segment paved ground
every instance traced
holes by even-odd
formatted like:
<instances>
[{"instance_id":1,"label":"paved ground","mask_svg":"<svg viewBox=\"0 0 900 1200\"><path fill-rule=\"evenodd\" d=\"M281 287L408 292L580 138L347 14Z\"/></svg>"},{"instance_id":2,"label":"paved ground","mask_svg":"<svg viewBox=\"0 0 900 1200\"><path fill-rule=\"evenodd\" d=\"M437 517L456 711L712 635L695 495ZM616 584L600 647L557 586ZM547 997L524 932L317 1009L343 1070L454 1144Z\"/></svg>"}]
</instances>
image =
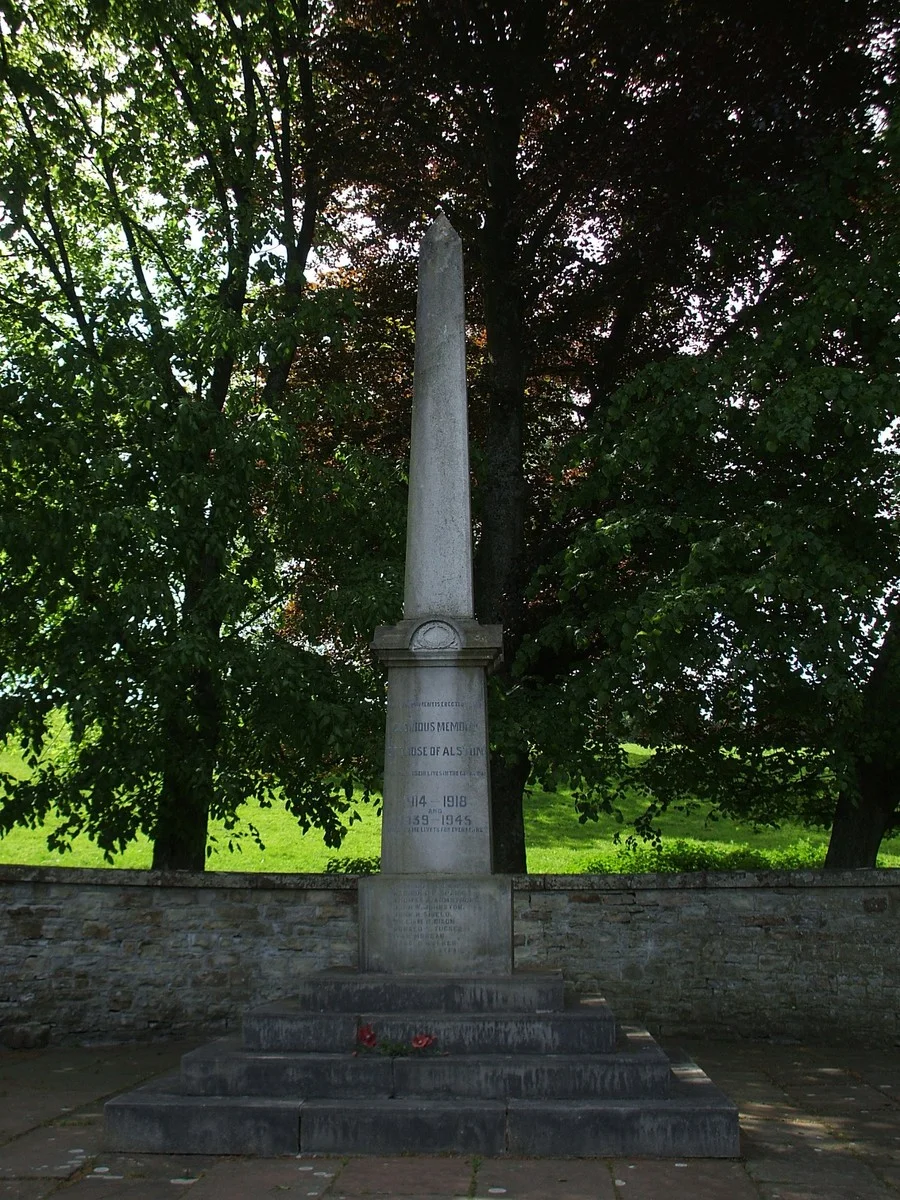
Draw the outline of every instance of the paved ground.
<instances>
[{"instance_id":1,"label":"paved ground","mask_svg":"<svg viewBox=\"0 0 900 1200\"><path fill-rule=\"evenodd\" d=\"M352 1200L364 1197L445 1200L504 1198L508 1200L900 1200L900 1046L877 1051L745 1043L688 1042L686 1050L740 1106L744 1157L739 1162L620 1159L508 1160L445 1156L335 1160L322 1158L252 1159L104 1154L102 1147L102 1101L139 1081L172 1068L186 1044L21 1051L0 1050L0 1199L11 1200L161 1200L189 1196L191 1200L250 1200L281 1195Z\"/></svg>"}]
</instances>

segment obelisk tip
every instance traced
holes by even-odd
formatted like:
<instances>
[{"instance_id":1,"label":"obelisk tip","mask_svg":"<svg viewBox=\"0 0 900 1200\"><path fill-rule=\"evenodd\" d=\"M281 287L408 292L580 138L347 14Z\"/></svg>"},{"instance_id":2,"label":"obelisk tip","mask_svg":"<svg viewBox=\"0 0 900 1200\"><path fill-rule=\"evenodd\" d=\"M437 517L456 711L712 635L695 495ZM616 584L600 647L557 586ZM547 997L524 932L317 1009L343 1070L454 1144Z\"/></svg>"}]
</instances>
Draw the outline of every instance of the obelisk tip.
<instances>
[{"instance_id":1,"label":"obelisk tip","mask_svg":"<svg viewBox=\"0 0 900 1200\"><path fill-rule=\"evenodd\" d=\"M438 209L436 214L426 230L422 241L427 241L431 242L450 237L458 239L458 235L448 219L441 209Z\"/></svg>"}]
</instances>

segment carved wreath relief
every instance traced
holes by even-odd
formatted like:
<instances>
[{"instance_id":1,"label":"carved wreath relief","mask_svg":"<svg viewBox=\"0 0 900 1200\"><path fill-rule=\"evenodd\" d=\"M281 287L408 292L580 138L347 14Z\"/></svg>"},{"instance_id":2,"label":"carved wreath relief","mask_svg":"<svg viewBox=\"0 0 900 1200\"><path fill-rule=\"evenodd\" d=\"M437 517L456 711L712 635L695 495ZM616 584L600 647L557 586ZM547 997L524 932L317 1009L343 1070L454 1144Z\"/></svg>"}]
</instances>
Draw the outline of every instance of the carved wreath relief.
<instances>
[{"instance_id":1,"label":"carved wreath relief","mask_svg":"<svg viewBox=\"0 0 900 1200\"><path fill-rule=\"evenodd\" d=\"M430 621L422 624L414 632L410 644L411 650L434 650L459 649L461 644L459 636L454 628L445 622L437 621Z\"/></svg>"}]
</instances>

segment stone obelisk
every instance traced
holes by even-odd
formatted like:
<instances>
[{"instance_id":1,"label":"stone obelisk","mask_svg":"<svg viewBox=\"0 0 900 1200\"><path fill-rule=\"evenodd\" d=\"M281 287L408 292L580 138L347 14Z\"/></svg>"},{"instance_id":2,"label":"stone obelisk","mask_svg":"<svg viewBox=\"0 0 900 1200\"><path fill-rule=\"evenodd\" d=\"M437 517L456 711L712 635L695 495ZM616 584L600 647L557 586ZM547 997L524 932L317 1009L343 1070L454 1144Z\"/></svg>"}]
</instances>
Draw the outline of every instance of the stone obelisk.
<instances>
[{"instance_id":1,"label":"stone obelisk","mask_svg":"<svg viewBox=\"0 0 900 1200\"><path fill-rule=\"evenodd\" d=\"M414 386L403 620L377 630L372 647L388 668L388 681L381 875L360 882L360 961L362 970L396 973L498 974L512 970L511 881L492 874L489 767L486 704L486 671L501 653L502 628L481 625L474 619L465 358L463 265L460 239L441 214L431 223L420 245Z\"/></svg>"}]
</instances>

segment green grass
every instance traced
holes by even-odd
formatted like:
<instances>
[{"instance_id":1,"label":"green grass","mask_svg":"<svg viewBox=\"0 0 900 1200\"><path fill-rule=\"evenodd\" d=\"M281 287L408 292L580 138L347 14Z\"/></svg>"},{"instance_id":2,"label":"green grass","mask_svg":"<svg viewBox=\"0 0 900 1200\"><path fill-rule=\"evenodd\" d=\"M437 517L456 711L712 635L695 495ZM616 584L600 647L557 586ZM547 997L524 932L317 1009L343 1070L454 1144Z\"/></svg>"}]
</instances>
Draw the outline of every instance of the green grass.
<instances>
[{"instance_id":1,"label":"green grass","mask_svg":"<svg viewBox=\"0 0 900 1200\"><path fill-rule=\"evenodd\" d=\"M827 844L828 834L788 823L777 830L755 830L732 820L707 821L699 809L691 814L672 811L664 816L662 854L643 844L632 852L614 843L614 834L628 832L611 817L580 825L567 792L551 793L535 790L527 797L525 813L528 870L532 873L568 874L589 871L636 871L706 869L747 869L821 865ZM361 820L352 824L339 850L325 846L321 832L312 830L304 835L289 814L279 808L242 810L242 818L256 825L266 849L261 850L248 835L239 840L240 852L230 853L227 842L235 840L219 824L211 827L210 870L261 872L321 872L331 859L369 859L379 855L381 822L373 807L359 806ZM51 852L45 844L53 822L35 830L16 828L0 841L0 861L14 865L106 867L102 852L86 838L79 839L71 853ZM147 839L140 839L114 860L115 867L145 869L150 867L151 849ZM879 866L900 868L900 839L900 835L882 843ZM0 770L25 771L19 757L0 749ZM636 799L622 808L626 820L637 816L641 803Z\"/></svg>"},{"instance_id":2,"label":"green grass","mask_svg":"<svg viewBox=\"0 0 900 1200\"><path fill-rule=\"evenodd\" d=\"M650 845L639 845L637 851L630 853L624 845L617 846L613 840L617 831L624 838L629 828L608 817L579 826L569 794L534 792L526 806L526 829L528 868L531 873L581 873L587 871L639 871L685 869L737 869L743 869L736 856L739 849L751 852L744 859L748 869L783 866L821 866L828 843L828 833L786 822L779 830L758 830L727 818L708 822L700 808L689 814L672 810L661 820L664 853L659 858ZM878 865L900 867L900 836L883 842ZM621 807L626 821L636 816L642 807L636 798ZM752 855L760 856L751 866Z\"/></svg>"}]
</instances>

